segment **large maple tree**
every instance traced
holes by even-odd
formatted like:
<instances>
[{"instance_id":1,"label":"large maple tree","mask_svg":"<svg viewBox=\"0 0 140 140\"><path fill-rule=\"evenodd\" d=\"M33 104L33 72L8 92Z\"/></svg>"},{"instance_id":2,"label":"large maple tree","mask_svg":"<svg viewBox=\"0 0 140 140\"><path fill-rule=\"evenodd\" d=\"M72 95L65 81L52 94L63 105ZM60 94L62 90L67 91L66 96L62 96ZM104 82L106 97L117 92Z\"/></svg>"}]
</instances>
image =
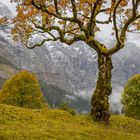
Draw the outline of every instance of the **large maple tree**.
<instances>
[{"instance_id":1,"label":"large maple tree","mask_svg":"<svg viewBox=\"0 0 140 140\"><path fill-rule=\"evenodd\" d=\"M97 84L91 100L91 115L96 121L101 122L109 123L110 114L109 109L109 97L112 93L111 80L111 72L113 67L111 58L113 54L117 52L125 46L124 44L126 40L126 32L138 32L140 29L140 14L139 10L140 0L11 0L17 3L17 15L13 20L14 26L12 30L13 38L18 41L20 41L29 48L32 49L36 47L41 46L48 41L55 41L59 40L63 43L70 45L77 41L83 41L97 52L98 58L98 71L99 69ZM108 47L96 38L97 32L101 30L99 24L103 25L108 24L112 27L112 34L115 38L115 45ZM43 40L39 43L34 40L35 36ZM105 21L100 18L104 16L106 19ZM39 36L36 35L39 34Z\"/></svg>"}]
</instances>

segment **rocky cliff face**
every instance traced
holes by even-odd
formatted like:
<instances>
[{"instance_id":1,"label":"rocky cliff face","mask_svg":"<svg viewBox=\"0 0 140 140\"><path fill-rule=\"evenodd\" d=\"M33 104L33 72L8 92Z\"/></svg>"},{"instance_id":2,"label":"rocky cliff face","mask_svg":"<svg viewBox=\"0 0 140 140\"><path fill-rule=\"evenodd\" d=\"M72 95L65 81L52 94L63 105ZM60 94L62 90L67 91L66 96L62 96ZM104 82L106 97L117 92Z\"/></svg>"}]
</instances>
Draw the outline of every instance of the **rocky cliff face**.
<instances>
[{"instance_id":1,"label":"rocky cliff face","mask_svg":"<svg viewBox=\"0 0 140 140\"><path fill-rule=\"evenodd\" d=\"M71 46L67 46L59 42L53 42L39 48L36 48L32 50L28 50L28 49L12 41L9 34L10 34L9 29L5 26L0 26L0 64L4 64L10 66L12 70L12 74L17 72L20 69L26 69L36 73L41 81L50 85L55 85L73 94L73 98L80 97L87 101L89 101L91 96L93 90L95 86L98 73L97 66L97 56L94 50L90 48L82 42L77 42ZM135 44L131 43L126 43L126 47L117 53L113 57L113 67L114 65L112 82L113 88L113 93L110 99L112 106L114 106L114 109L118 110L120 107L119 101L121 92L122 92L123 88L129 77L131 77L133 74L140 73L140 65L139 61L140 57L140 49ZM10 13L8 8L4 7L5 11L4 13L8 14ZM3 10L0 9L0 14L3 15ZM0 78L3 75L0 68ZM87 107L89 106L89 102L88 103ZM0 5L2 7L3 7L1 3Z\"/></svg>"}]
</instances>

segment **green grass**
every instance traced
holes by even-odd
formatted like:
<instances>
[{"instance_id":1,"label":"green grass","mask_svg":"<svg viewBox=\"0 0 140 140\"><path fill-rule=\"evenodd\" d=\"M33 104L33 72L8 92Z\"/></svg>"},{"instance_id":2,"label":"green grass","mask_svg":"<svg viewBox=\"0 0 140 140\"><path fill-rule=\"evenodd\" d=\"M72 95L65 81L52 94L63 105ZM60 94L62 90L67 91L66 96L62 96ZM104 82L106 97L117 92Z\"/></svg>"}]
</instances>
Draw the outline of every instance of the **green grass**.
<instances>
[{"instance_id":1,"label":"green grass","mask_svg":"<svg viewBox=\"0 0 140 140\"><path fill-rule=\"evenodd\" d=\"M122 115L123 116L112 116L111 121L111 125L107 126L93 122L91 118L87 116L73 116L71 115L67 112L59 110L51 109L43 108L45 109L39 110L32 110L15 107L6 105L0 105L0 140L140 140L140 121L135 119L130 118Z\"/></svg>"}]
</instances>

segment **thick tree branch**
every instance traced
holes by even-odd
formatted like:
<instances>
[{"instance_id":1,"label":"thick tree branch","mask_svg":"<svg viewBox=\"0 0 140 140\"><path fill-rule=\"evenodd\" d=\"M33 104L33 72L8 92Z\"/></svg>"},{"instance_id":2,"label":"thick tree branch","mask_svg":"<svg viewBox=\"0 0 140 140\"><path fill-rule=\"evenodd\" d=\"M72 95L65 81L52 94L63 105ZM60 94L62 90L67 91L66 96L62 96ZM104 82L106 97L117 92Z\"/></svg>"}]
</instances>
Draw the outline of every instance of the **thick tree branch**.
<instances>
[{"instance_id":1,"label":"thick tree branch","mask_svg":"<svg viewBox=\"0 0 140 140\"><path fill-rule=\"evenodd\" d=\"M59 36L61 37L53 38L54 39L51 38L43 39L43 41L41 41L41 43L36 44L32 46L28 45L28 41L25 43L24 44L27 48L31 49L42 46L45 42L54 41L60 40L62 43L66 43L67 45L71 45L75 42L81 40L81 41L85 41L85 40L84 36L80 35L74 36L74 38L72 39L64 39L66 38L62 35Z\"/></svg>"},{"instance_id":2,"label":"thick tree branch","mask_svg":"<svg viewBox=\"0 0 140 140\"><path fill-rule=\"evenodd\" d=\"M93 35L93 30L95 26L96 20L95 22L96 18L96 11L97 13L96 9L98 4L98 2L94 2L96 3L92 6L90 20L88 25L89 27L88 26L90 33L90 35Z\"/></svg>"},{"instance_id":3,"label":"thick tree branch","mask_svg":"<svg viewBox=\"0 0 140 140\"><path fill-rule=\"evenodd\" d=\"M111 55L116 52L120 49L124 47L124 43L126 38L126 33L128 29L132 24L130 24L139 18L140 18L138 14L138 6L140 2L140 0L132 0L132 9L124 8L123 12L122 7L127 5L127 3L120 3L124 1L122 0L114 0L110 1L110 7L106 8L107 1L101 0L99 0L91 1L91 9L89 10L83 8L83 12L79 6L78 1L76 0L64 1L67 2L63 5L59 0L48 1L48 4L34 0L30 0L30 3L23 3L24 5L31 5L31 9L27 6L27 10L23 9L19 6L19 12L24 11L30 14L30 10L33 8L40 10L39 14L43 12L42 17L46 18L45 14L43 13L47 13L47 18L51 17L50 18L48 23L45 19L42 26L36 20L32 21L33 25L32 27L36 30L44 32L46 36L46 40L44 39L41 44L36 44L33 48L37 46L39 46L43 43L47 41L52 41L59 40L69 45L70 45L76 41L80 41L81 40L87 43L90 47L94 49L99 53L103 54L104 55ZM96 25L97 24L108 24L113 21L113 25L115 30L115 36L117 41L114 47L110 49L108 49L101 43L97 40L95 39ZM97 15L103 12L108 15L110 15L108 19L104 21L100 20L97 20ZM125 14L127 15L121 18L121 27L117 26L117 18L118 12ZM58 33L58 37L57 37L53 34L53 30L57 31ZM59 26L54 26L58 21L61 25ZM33 17L38 17L38 13L37 15L33 13ZM67 13L66 14L62 14L64 13L60 11L63 10ZM67 10L69 8L70 10L71 15ZM27 18L27 22L29 17L28 18L25 14L25 19ZM85 4L87 3L83 1L81 4ZM132 17L130 14L129 16L131 10L132 12ZM54 7L49 8L50 5ZM112 9L113 11L113 18L112 15ZM25 39L29 37L28 36L26 37L25 35ZM66 8L63 6L66 4ZM72 26L69 27L70 23ZM21 18L20 14L18 16ZM70 16L67 15L69 14ZM129 18L128 20L126 19Z\"/></svg>"},{"instance_id":4,"label":"thick tree branch","mask_svg":"<svg viewBox=\"0 0 140 140\"><path fill-rule=\"evenodd\" d=\"M89 40L86 42L89 46L95 50L96 50L97 53L106 54L108 50L105 45L101 43L97 40L96 39L92 39L90 40Z\"/></svg>"},{"instance_id":5,"label":"thick tree branch","mask_svg":"<svg viewBox=\"0 0 140 140\"><path fill-rule=\"evenodd\" d=\"M119 39L121 43L120 45L118 42L117 42L115 46L113 48L109 49L110 50L106 53L111 55L118 51L122 48L124 47L124 43L126 38L126 33L128 28L131 24L132 23L138 19L140 19L140 15L136 15L138 16L133 16L127 20L127 21L121 31Z\"/></svg>"},{"instance_id":6,"label":"thick tree branch","mask_svg":"<svg viewBox=\"0 0 140 140\"><path fill-rule=\"evenodd\" d=\"M118 44L122 44L121 43L119 39L119 36L117 24L116 20L117 18L116 19L117 9L119 5L122 1L123 0L119 0L116 4L116 0L115 1L115 6L113 12L113 21L115 33L116 39L118 43Z\"/></svg>"},{"instance_id":7,"label":"thick tree branch","mask_svg":"<svg viewBox=\"0 0 140 140\"><path fill-rule=\"evenodd\" d=\"M42 30L44 33L48 33L52 38L46 39L43 40L42 43L34 45L35 46L30 47L31 49L44 44L45 42L50 41L55 41L59 39L60 41L69 45L70 45L77 41L85 41L86 39L85 35L78 35L74 34L75 36L71 39L67 39L65 38L65 34L68 33L73 34L72 32L79 29L80 28L76 28L66 31L65 31L58 26L51 26L47 28L43 27L45 26L40 26L37 24L32 20L29 21L32 22L35 28L38 29ZM55 37L51 32L53 30L54 30L58 32L59 33L59 37ZM25 45L29 48L27 44Z\"/></svg>"},{"instance_id":8,"label":"thick tree branch","mask_svg":"<svg viewBox=\"0 0 140 140\"><path fill-rule=\"evenodd\" d=\"M136 16L139 3L140 3L140 0L136 0L136 3L135 0L132 0L133 12L133 16Z\"/></svg>"},{"instance_id":9,"label":"thick tree branch","mask_svg":"<svg viewBox=\"0 0 140 140\"><path fill-rule=\"evenodd\" d=\"M94 37L94 33L95 35L94 30L94 29L96 26L96 17L99 12L101 8L101 5L104 3L100 0L96 0L96 1L92 7L91 12L90 20L88 26L90 34L91 35Z\"/></svg>"}]
</instances>

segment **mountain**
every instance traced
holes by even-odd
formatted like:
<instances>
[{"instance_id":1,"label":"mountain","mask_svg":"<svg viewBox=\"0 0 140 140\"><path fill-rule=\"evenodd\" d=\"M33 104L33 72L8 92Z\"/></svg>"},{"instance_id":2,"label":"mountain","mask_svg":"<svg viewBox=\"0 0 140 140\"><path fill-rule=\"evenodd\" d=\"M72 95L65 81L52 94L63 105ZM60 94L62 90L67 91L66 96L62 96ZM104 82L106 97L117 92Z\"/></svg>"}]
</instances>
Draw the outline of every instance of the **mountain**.
<instances>
[{"instance_id":1,"label":"mountain","mask_svg":"<svg viewBox=\"0 0 140 140\"><path fill-rule=\"evenodd\" d=\"M2 86L3 81L8 78L19 70L24 69L28 70L37 74L42 85L42 89L46 98L52 97L52 100L58 100L52 95L52 91L63 99L61 101L70 103L72 106L74 103L74 107L78 106L77 110L80 112L85 112L89 111L90 100L92 92L95 87L97 77L98 73L97 64L97 55L94 50L89 47L83 42L77 42L70 46L63 44L58 41L49 43L41 47L30 50L12 41L10 33L10 28L6 26L0 26L0 64L6 65L12 71L12 75L10 72L9 76L5 77L1 84ZM124 86L127 81L133 74L140 73L140 65L139 61L140 57L140 48L133 43L127 42L126 47L117 53L113 57L113 78L112 80L113 92L110 98L111 105L114 111L121 112L120 96L122 92ZM0 9L0 14L6 13L10 18L11 16L8 8L4 5L0 4L1 7L4 7L5 11ZM112 46L113 42L112 40L107 46ZM0 78L4 75L0 73ZM55 106L55 103L52 103L52 106ZM50 91L46 89L51 89L51 93ZM4 65L0 65L0 69L1 67ZM61 92L66 94L65 96ZM81 109L85 106L83 110Z\"/></svg>"}]
</instances>

